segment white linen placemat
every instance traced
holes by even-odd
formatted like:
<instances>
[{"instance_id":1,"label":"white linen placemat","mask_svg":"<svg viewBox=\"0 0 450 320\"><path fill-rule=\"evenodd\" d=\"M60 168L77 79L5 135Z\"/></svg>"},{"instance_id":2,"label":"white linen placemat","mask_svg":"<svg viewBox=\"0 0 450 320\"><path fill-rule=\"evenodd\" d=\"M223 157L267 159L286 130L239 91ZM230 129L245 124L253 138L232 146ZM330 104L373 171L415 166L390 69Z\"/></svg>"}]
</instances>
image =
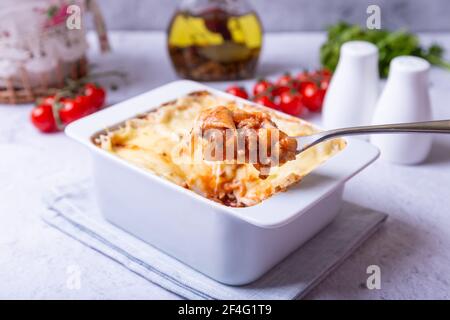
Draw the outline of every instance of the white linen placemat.
<instances>
[{"instance_id":1,"label":"white linen placemat","mask_svg":"<svg viewBox=\"0 0 450 320\"><path fill-rule=\"evenodd\" d=\"M329 226L258 280L246 286L230 286L222 284L194 270L182 263L109 223L103 219L96 205L93 195L91 181L85 180L53 188L45 199L48 208L43 214L43 219L49 224L91 248L119 263L129 270L166 289L187 299L292 299L301 298L323 279L378 228L386 219L388 215L349 203L345 203L342 211Z\"/></svg>"}]
</instances>

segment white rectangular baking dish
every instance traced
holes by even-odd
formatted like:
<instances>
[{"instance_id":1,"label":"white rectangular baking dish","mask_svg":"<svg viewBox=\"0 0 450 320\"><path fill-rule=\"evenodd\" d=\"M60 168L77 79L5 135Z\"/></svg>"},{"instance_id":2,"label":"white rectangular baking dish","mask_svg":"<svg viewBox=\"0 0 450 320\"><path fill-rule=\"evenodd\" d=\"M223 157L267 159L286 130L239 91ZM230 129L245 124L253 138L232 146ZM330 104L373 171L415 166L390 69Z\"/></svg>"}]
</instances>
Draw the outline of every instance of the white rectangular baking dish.
<instances>
[{"instance_id":1,"label":"white rectangular baking dish","mask_svg":"<svg viewBox=\"0 0 450 320\"><path fill-rule=\"evenodd\" d=\"M328 224L340 210L344 183L376 159L379 153L375 147L361 140L349 139L346 148L327 161L286 192L277 194L257 205L245 208L231 208L205 198L153 174L95 146L91 139L99 131L157 107L164 103L198 90L207 90L219 96L237 99L233 96L192 81L180 80L160 87L70 124L66 129L66 134L89 148L93 156L95 186L98 204L105 218L112 223L216 280L230 285L242 285L257 279Z\"/></svg>"}]
</instances>

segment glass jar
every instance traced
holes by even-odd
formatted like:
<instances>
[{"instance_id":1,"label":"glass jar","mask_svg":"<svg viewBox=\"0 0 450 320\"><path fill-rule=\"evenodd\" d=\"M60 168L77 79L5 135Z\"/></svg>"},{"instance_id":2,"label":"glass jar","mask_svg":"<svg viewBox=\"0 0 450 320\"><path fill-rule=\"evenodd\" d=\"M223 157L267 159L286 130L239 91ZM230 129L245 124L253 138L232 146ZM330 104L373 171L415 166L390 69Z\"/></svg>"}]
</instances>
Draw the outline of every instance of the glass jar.
<instances>
[{"instance_id":1,"label":"glass jar","mask_svg":"<svg viewBox=\"0 0 450 320\"><path fill-rule=\"evenodd\" d=\"M175 70L180 77L201 81L239 80L253 77L255 72L262 44L262 27L259 19L246 0L183 0L171 20L168 30L168 50Z\"/></svg>"}]
</instances>

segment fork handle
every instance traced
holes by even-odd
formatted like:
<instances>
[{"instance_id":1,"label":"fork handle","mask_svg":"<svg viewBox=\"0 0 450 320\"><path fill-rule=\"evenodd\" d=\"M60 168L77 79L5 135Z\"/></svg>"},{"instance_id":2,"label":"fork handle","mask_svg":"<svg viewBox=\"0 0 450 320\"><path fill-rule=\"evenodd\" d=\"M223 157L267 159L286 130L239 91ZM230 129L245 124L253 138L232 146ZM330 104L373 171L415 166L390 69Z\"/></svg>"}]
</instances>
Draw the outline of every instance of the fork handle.
<instances>
[{"instance_id":1,"label":"fork handle","mask_svg":"<svg viewBox=\"0 0 450 320\"><path fill-rule=\"evenodd\" d=\"M349 135L369 134L388 133L445 133L450 134L450 120L440 120L438 121L415 122L413 123L389 124L378 125L364 126L345 128L336 129L323 132L325 136L331 137Z\"/></svg>"},{"instance_id":2,"label":"fork handle","mask_svg":"<svg viewBox=\"0 0 450 320\"><path fill-rule=\"evenodd\" d=\"M432 121L408 123L375 125L354 127L334 129L317 133L310 136L309 137L314 140L310 141L302 141L306 137L298 137L297 142L303 142L299 147L299 152L307 149L319 143L332 138L351 135L379 134L394 133L445 133L450 134L450 120L440 120L438 121Z\"/></svg>"}]
</instances>

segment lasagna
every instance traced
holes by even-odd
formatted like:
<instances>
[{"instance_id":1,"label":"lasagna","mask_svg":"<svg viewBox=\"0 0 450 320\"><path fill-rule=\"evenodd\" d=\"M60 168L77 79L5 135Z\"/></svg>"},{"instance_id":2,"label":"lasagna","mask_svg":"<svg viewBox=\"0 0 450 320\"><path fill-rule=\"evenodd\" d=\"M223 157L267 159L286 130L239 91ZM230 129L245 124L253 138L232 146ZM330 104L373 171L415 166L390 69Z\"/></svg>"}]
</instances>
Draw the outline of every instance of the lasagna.
<instances>
[{"instance_id":1,"label":"lasagna","mask_svg":"<svg viewBox=\"0 0 450 320\"><path fill-rule=\"evenodd\" d=\"M317 129L303 120L276 112L264 107L242 103L216 96L206 91L197 91L165 104L147 113L128 120L120 125L102 132L94 137L94 143L99 147L123 159L207 198L227 206L238 207L253 206L296 183L315 168L345 147L345 142L341 139L335 139L323 142L297 155L294 153L295 147L288 137L313 134ZM202 144L193 144L196 130L202 130L210 126L217 128L244 126L271 129L276 128L280 130L280 144L285 138L285 151L281 147L280 165L274 166L269 163L270 170L262 176L260 163L253 164L225 158L213 161L195 155L197 150ZM210 116L217 116L212 122Z\"/></svg>"},{"instance_id":2,"label":"lasagna","mask_svg":"<svg viewBox=\"0 0 450 320\"><path fill-rule=\"evenodd\" d=\"M249 111L239 108L235 105L229 106L215 106L209 109L203 110L198 117L198 121L194 125L191 136L196 135L202 139L201 152L203 159L209 159L217 161L232 161L238 163L251 163L260 173L260 177L264 179L268 176L271 167L281 165L289 161L295 160L297 151L297 142L295 138L289 136L278 128L268 113L259 111ZM195 145L190 148L195 151Z\"/></svg>"}]
</instances>

